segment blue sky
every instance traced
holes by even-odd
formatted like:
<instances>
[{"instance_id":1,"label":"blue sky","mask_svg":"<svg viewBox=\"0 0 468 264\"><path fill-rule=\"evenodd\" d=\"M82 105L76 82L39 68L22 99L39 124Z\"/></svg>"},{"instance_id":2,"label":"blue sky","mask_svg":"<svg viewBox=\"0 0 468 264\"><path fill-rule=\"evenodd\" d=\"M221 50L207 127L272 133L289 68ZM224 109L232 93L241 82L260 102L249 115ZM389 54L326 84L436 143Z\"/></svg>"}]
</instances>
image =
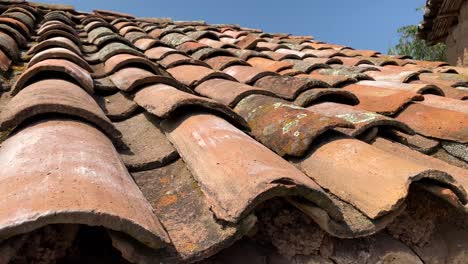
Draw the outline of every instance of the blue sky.
<instances>
[{"instance_id":1,"label":"blue sky","mask_svg":"<svg viewBox=\"0 0 468 264\"><path fill-rule=\"evenodd\" d=\"M41 2L69 4L74 5L76 10L89 11L96 9L106 9L129 13L135 16L152 17L170 17L176 20L203 20L209 23L231 23L249 27L259 28L266 32L278 32L302 35L313 35L315 39L337 44L347 45L357 49L371 49L386 53L389 47L396 44L398 40L397 29L402 26L412 24L418 24L422 19L422 13L414 10L426 4L424 0L279 0L238 0L230 1L208 0L179 1L173 0L117 0L113 1L105 0L35 0Z\"/></svg>"}]
</instances>

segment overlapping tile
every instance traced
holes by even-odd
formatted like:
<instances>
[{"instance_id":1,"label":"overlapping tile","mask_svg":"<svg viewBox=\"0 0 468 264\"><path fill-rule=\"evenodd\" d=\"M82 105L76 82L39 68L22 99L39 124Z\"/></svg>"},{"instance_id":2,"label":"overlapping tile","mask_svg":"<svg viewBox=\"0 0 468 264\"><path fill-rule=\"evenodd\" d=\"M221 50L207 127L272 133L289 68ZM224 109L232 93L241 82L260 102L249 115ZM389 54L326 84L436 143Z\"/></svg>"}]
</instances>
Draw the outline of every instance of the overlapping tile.
<instances>
[{"instance_id":1,"label":"overlapping tile","mask_svg":"<svg viewBox=\"0 0 468 264\"><path fill-rule=\"evenodd\" d=\"M383 261L389 256L407 260L450 259L461 250L448 243L447 253L428 253L430 247L444 248L434 240L428 240L429 246L414 246L412 241L420 240L412 228L414 220L420 216L414 205L425 204L426 194L441 200L433 205L434 217L439 218L439 210L447 210L444 220L419 225L425 230L433 226L443 235L461 229L450 217L454 212L466 216L466 176L467 162L466 107L462 99L468 98L465 68L447 67L445 63L417 61L404 56L391 56L318 41L309 36L295 36L279 33L272 34L235 25L209 25L204 22L136 17L100 9L91 14L75 11L70 6L2 3L0 69L4 71L0 104L2 124L0 159L13 161L1 166L5 172L4 194L20 208L31 205L47 217L36 219L24 211L17 214L4 213L5 219L17 217L22 225L0 224L0 232L8 232L8 240L0 237L0 252L13 241L26 241L54 224L95 225L105 226L109 245L120 252L119 257L135 263L168 262L195 262L214 255L238 240L242 246L246 237L253 242L237 254L258 250L260 244L270 248L269 259L284 261L278 254L285 254L299 261L341 262L345 259ZM356 256L349 248L364 248L369 257ZM35 203L35 194L53 201L48 205ZM16 196L8 195L15 187L31 190ZM50 187L48 193L39 193L38 180ZM84 198L74 187L77 183L89 194ZM455 243L465 243L462 231ZM312 237L323 239L309 244ZM338 130L356 139L334 132Z\"/></svg>"}]
</instances>

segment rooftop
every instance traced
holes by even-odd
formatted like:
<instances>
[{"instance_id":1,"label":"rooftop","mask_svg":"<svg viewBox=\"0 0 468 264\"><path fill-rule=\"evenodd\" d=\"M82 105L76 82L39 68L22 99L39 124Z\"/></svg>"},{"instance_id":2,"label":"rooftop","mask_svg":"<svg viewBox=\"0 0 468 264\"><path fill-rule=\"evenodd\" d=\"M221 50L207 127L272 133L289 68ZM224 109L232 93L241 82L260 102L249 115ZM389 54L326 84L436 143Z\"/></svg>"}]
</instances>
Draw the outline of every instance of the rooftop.
<instances>
[{"instance_id":1,"label":"rooftop","mask_svg":"<svg viewBox=\"0 0 468 264\"><path fill-rule=\"evenodd\" d=\"M88 13L76 11L73 7L11 0L0 2L0 65L1 72L0 124L0 263L345 263L466 263L468 256L467 203L468 171L468 68L450 66L446 63L414 60L406 56L392 56L319 41L310 36L266 33L261 30L226 24L209 25L202 21L173 21L167 18L137 18L132 15L103 10Z\"/></svg>"}]
</instances>

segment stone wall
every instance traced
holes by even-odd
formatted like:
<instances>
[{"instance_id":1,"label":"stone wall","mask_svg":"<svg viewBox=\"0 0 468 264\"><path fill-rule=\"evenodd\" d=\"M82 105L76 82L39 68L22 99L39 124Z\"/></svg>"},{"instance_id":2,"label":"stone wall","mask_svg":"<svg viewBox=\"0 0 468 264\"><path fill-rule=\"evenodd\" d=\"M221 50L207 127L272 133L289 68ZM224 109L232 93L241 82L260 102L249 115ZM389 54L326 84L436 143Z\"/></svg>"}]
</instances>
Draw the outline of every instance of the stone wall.
<instances>
[{"instance_id":1,"label":"stone wall","mask_svg":"<svg viewBox=\"0 0 468 264\"><path fill-rule=\"evenodd\" d=\"M447 54L448 62L453 65L468 66L468 1L465 1L460 10L459 16L459 20L458 25L453 28L446 39L447 50Z\"/></svg>"}]
</instances>

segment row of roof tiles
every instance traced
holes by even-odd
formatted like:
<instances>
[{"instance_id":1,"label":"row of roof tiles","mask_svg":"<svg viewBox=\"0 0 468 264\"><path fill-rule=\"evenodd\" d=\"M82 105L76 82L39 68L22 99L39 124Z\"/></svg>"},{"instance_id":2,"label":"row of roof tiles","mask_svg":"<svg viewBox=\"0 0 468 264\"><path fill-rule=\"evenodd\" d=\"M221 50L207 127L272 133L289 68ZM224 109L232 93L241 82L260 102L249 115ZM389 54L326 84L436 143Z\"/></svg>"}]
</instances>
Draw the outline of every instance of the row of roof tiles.
<instances>
[{"instance_id":1,"label":"row of roof tiles","mask_svg":"<svg viewBox=\"0 0 468 264\"><path fill-rule=\"evenodd\" d=\"M108 229L114 245L128 261L144 263L156 259L163 261L194 261L209 257L249 232L255 224L255 211L258 205L274 197L294 197L288 201L301 210L331 236L342 238L353 238L371 235L385 228L403 212L410 185L416 182L427 182L444 190L435 193L466 214L468 120L466 68L448 66L442 62L425 62L319 42L307 37L269 34L228 25L212 26L196 23L151 22L103 10L91 14L45 10L22 4L7 7L0 19L0 68L6 71L0 123L4 140L0 152L0 178L5 209L0 216L0 238L8 239L47 225L60 223L102 226Z\"/></svg>"}]
</instances>

